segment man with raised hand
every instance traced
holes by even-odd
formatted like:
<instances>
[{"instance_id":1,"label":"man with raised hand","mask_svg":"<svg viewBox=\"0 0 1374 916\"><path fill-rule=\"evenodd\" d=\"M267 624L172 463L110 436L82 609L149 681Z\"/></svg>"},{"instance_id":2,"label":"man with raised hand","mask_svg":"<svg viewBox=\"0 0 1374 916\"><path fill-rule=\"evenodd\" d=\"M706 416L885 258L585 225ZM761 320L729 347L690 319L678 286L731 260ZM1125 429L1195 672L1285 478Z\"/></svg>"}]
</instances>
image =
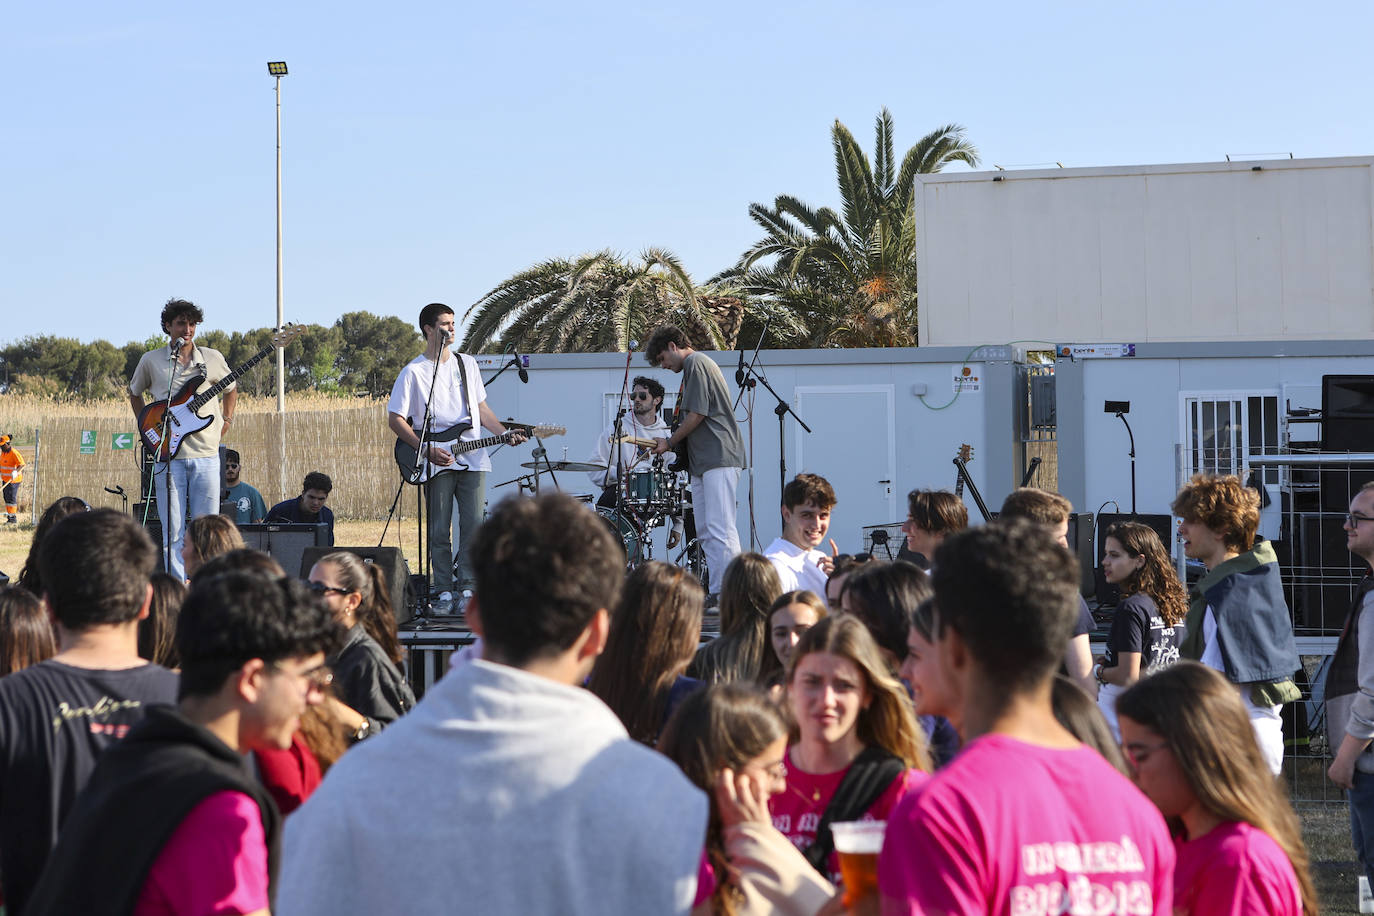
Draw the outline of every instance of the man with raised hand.
<instances>
[{"instance_id":1,"label":"man with raised hand","mask_svg":"<svg viewBox=\"0 0 1374 916\"><path fill-rule=\"evenodd\" d=\"M706 828L707 800L668 759L630 739L616 715L582 685L605 644L624 573L623 556L601 518L566 494L552 493L529 499L506 499L480 528L472 548L477 587L467 609L467 622L483 639L482 656L447 673L409 714L346 754L287 824L278 912L290 916L461 911L488 914L687 914L693 903ZM397 785L425 785L421 812L397 801Z\"/></svg>"},{"instance_id":2,"label":"man with raised hand","mask_svg":"<svg viewBox=\"0 0 1374 916\"><path fill-rule=\"evenodd\" d=\"M832 538L830 553L818 549L828 534L831 512L837 501L832 487L826 479L816 474L804 473L798 475L784 487L782 513L783 533L765 549L764 554L777 571L783 592L806 588L824 599L827 580L834 567L834 557L839 552Z\"/></svg>"}]
</instances>

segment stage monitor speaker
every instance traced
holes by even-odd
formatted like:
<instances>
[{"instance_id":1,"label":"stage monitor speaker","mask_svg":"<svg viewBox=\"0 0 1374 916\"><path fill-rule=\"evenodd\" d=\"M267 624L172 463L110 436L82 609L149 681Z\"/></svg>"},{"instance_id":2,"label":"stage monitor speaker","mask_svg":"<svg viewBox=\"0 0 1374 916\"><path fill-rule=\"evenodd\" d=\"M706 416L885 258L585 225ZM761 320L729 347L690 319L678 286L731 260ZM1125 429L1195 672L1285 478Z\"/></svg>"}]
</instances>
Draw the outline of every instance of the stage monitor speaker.
<instances>
[{"instance_id":1,"label":"stage monitor speaker","mask_svg":"<svg viewBox=\"0 0 1374 916\"><path fill-rule=\"evenodd\" d=\"M312 547L328 547L328 526L320 524L282 523L264 523L260 524L246 524L238 526L247 547L263 551L271 555L288 575L296 575L300 569L302 556L305 550Z\"/></svg>"},{"instance_id":2,"label":"stage monitor speaker","mask_svg":"<svg viewBox=\"0 0 1374 916\"><path fill-rule=\"evenodd\" d=\"M354 554L364 561L378 565L385 574L388 585L388 592L398 625L412 618L415 603L409 592L409 569L400 549L395 547L310 547L304 550L301 557L300 578L307 578L310 570L321 557L334 551L344 551Z\"/></svg>"},{"instance_id":3,"label":"stage monitor speaker","mask_svg":"<svg viewBox=\"0 0 1374 916\"><path fill-rule=\"evenodd\" d=\"M1292 552L1296 561L1286 572L1292 584L1293 612L1296 626L1305 629L1322 631L1329 635L1338 635L1342 628L1356 587L1363 574L1363 564L1348 550L1343 517L1318 513L1297 513L1297 541Z\"/></svg>"},{"instance_id":4,"label":"stage monitor speaker","mask_svg":"<svg viewBox=\"0 0 1374 916\"><path fill-rule=\"evenodd\" d=\"M1094 540L1093 536L1094 524L1093 516L1089 513L1072 513L1069 517L1067 534L1069 550L1079 559L1080 573L1080 593L1085 598L1094 594L1094 558L1092 553Z\"/></svg>"},{"instance_id":5,"label":"stage monitor speaker","mask_svg":"<svg viewBox=\"0 0 1374 916\"><path fill-rule=\"evenodd\" d=\"M1322 380L1322 416L1320 445L1322 452L1374 452L1374 375L1323 375ZM1353 493L1374 478L1374 471L1364 467L1342 467L1338 459L1320 471L1321 509L1331 511L1345 511Z\"/></svg>"},{"instance_id":6,"label":"stage monitor speaker","mask_svg":"<svg viewBox=\"0 0 1374 916\"><path fill-rule=\"evenodd\" d=\"M1093 559L1094 589L1100 606L1114 606L1120 601L1120 592L1118 587L1106 582L1100 568L1100 559L1103 553L1104 543L1107 531L1112 525L1128 522L1134 522L1147 525L1156 532L1168 555L1174 536L1173 516L1156 514L1099 513L1096 517L1095 553Z\"/></svg>"}]
</instances>

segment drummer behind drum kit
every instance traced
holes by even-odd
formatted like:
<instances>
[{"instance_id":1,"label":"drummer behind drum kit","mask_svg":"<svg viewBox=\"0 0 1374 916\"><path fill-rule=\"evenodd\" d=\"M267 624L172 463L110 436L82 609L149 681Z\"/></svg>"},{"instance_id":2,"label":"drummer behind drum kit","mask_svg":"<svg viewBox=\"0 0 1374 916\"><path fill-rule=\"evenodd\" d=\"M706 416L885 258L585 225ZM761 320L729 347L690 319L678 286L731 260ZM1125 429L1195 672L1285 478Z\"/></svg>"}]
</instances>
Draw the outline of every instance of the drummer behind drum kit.
<instances>
[{"instance_id":1,"label":"drummer behind drum kit","mask_svg":"<svg viewBox=\"0 0 1374 916\"><path fill-rule=\"evenodd\" d=\"M623 489L619 494L619 505L596 506L595 510L625 548L628 568L634 568L653 559L652 531L692 512L685 476L665 466L662 457L657 456L648 470L627 472ZM603 465L579 461L540 459L519 465L535 472L500 483L497 488L516 482L522 492L538 493L540 489L539 476L547 472L553 479L554 488L558 488L557 472L592 473L607 470ZM683 546L674 562L686 566L705 584L707 575L703 553L697 540L693 539ZM650 448L655 440L620 436L622 442ZM578 499L591 504L597 500L594 495L578 495Z\"/></svg>"}]
</instances>

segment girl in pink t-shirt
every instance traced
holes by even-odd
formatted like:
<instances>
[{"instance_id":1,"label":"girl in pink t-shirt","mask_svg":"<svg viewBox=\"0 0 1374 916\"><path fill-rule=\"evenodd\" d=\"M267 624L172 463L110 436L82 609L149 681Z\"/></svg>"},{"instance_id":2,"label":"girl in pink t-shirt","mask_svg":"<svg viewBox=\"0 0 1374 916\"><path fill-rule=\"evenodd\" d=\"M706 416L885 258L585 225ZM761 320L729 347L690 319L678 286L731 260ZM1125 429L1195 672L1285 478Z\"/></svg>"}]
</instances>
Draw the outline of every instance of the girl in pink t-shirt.
<instances>
[{"instance_id":1,"label":"girl in pink t-shirt","mask_svg":"<svg viewBox=\"0 0 1374 916\"><path fill-rule=\"evenodd\" d=\"M1309 860L1293 809L1271 775L1236 687L1215 670L1194 662L1182 662L1132 686L1116 700L1124 750L1138 785L1168 819L1177 851L1173 907L1179 916L1227 916L1251 913L1291 916L1316 913L1317 899L1309 871Z\"/></svg>"},{"instance_id":2,"label":"girl in pink t-shirt","mask_svg":"<svg viewBox=\"0 0 1374 916\"><path fill-rule=\"evenodd\" d=\"M905 793L923 781L931 768L922 732L915 720L906 691L890 673L873 638L860 620L850 614L822 620L805 633L794 650L786 681L788 703L796 724L785 760L786 780L785 790L769 799L774 826L804 852L819 842L808 858L835 883L840 880L838 860L832 849L830 837L819 829L831 802L862 754L861 766L874 775L867 778L868 794L860 793L852 801L877 793L862 810L831 811L830 821L883 820Z\"/></svg>"}]
</instances>

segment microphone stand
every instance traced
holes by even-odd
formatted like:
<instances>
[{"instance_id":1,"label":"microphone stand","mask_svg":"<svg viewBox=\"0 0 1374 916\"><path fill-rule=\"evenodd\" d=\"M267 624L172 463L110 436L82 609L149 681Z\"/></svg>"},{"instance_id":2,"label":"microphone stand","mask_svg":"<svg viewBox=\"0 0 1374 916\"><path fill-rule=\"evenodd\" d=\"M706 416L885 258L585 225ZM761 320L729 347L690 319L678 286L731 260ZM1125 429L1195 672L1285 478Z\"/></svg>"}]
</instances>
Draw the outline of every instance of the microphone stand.
<instances>
[{"instance_id":1,"label":"microphone stand","mask_svg":"<svg viewBox=\"0 0 1374 916\"><path fill-rule=\"evenodd\" d=\"M1133 433L1129 424L1123 411L1117 411L1115 415L1119 419L1125 424L1128 434L1130 447L1129 451L1129 455L1131 466L1131 496L1132 516L1136 516L1136 457Z\"/></svg>"},{"instance_id":2,"label":"microphone stand","mask_svg":"<svg viewBox=\"0 0 1374 916\"><path fill-rule=\"evenodd\" d=\"M425 474L428 464L426 454L433 435L433 402L439 368L448 338L444 335L434 357L434 366L426 399L426 409L418 435L415 463L413 467L417 488L417 543L421 544L420 573L426 584L426 597L422 604L417 601L417 617L427 621L432 618L433 601L431 581L432 565L430 558L432 543L432 533L425 521L431 516L426 511L426 499L429 494L432 474ZM402 486L407 482L403 479Z\"/></svg>"},{"instance_id":3,"label":"microphone stand","mask_svg":"<svg viewBox=\"0 0 1374 916\"><path fill-rule=\"evenodd\" d=\"M628 346L627 351L625 368L616 416L613 424L611 450L607 457L607 466L602 479L609 481L612 463L616 466L615 487L615 523L618 528L624 516L625 478L625 467L622 441L624 417L627 411L627 396L629 392L629 373L633 355L633 346Z\"/></svg>"},{"instance_id":4,"label":"microphone stand","mask_svg":"<svg viewBox=\"0 0 1374 916\"><path fill-rule=\"evenodd\" d=\"M174 350L169 344L169 365L168 390L161 425L159 452L167 448L167 457L163 464L165 510L163 516L166 520L163 533L164 549L164 571L171 573L172 563L171 550L173 519L172 514L173 510L170 487L171 469L171 454L167 444L167 437L173 394L175 371L179 348ZM180 521L184 525L184 507ZM150 491L153 485L150 480Z\"/></svg>"},{"instance_id":5,"label":"microphone stand","mask_svg":"<svg viewBox=\"0 0 1374 916\"><path fill-rule=\"evenodd\" d=\"M753 387L753 381L757 380L776 400L774 411L778 418L778 424L780 500L786 485L785 428L785 416L790 413L805 432L809 434L814 432L780 395L772 387L759 365L759 351L768 326L766 322L755 350L754 356L745 369L746 376L745 385L741 386L741 398L745 387Z\"/></svg>"}]
</instances>

